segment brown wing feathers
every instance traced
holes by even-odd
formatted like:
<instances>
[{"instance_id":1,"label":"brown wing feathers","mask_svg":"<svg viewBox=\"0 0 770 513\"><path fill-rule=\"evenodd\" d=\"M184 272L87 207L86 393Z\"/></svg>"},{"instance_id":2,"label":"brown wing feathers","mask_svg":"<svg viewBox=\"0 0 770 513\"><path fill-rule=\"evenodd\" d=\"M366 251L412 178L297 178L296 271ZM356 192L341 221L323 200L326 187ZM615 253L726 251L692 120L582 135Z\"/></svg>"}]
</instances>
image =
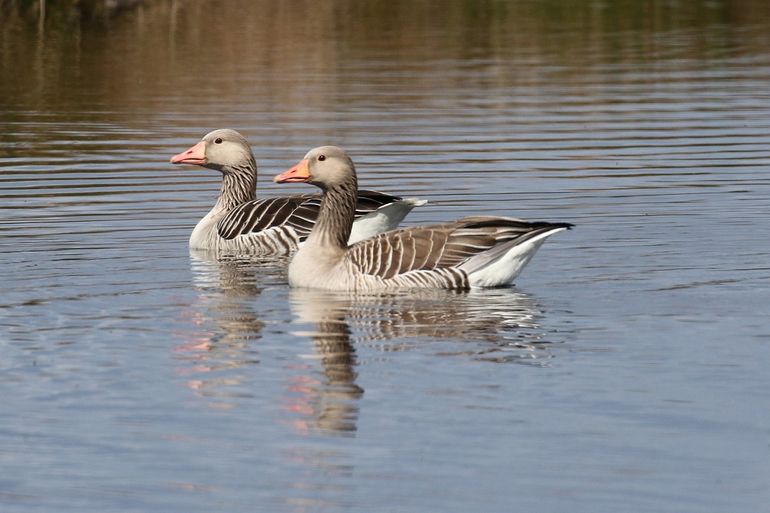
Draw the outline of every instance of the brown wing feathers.
<instances>
[{"instance_id":1,"label":"brown wing feathers","mask_svg":"<svg viewBox=\"0 0 770 513\"><path fill-rule=\"evenodd\" d=\"M308 194L286 197L279 197L250 201L239 205L222 218L217 225L217 230L220 236L225 239L233 239L240 236L259 232L275 226L290 226L296 231L301 240L305 239L311 231L319 212L321 196L317 194ZM402 198L375 191L361 190L359 194L355 215L356 218L374 211L383 206Z\"/></svg>"},{"instance_id":2,"label":"brown wing feathers","mask_svg":"<svg viewBox=\"0 0 770 513\"><path fill-rule=\"evenodd\" d=\"M238 236L251 233L255 233L271 227L285 224L296 211L306 202L312 200L313 196L306 195L304 196L280 197L250 201L240 205L228 213L217 225L217 229L220 236L225 239L233 239ZM313 221L317 215L318 207L316 206Z\"/></svg>"},{"instance_id":3,"label":"brown wing feathers","mask_svg":"<svg viewBox=\"0 0 770 513\"><path fill-rule=\"evenodd\" d=\"M407 228L382 234L372 239L359 242L350 248L349 259L364 273L387 279L413 270L422 269L428 270L455 267L471 257L501 244L518 239L522 241L542 232L561 227L571 227L566 223L527 222L512 218L486 217L477 216L465 218L449 223L413 228Z\"/></svg>"}]
</instances>

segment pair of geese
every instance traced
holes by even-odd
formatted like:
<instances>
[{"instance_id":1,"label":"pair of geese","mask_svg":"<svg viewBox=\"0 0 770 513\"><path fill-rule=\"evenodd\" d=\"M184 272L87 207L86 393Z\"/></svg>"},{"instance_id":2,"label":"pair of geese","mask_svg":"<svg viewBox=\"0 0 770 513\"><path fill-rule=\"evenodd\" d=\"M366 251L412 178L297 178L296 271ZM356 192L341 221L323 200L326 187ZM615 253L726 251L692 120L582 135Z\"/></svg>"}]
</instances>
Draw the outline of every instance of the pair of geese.
<instances>
[{"instance_id":1,"label":"pair of geese","mask_svg":"<svg viewBox=\"0 0 770 513\"><path fill-rule=\"evenodd\" d=\"M220 195L214 207L196 226L190 238L190 247L225 253L265 255L270 254L294 254L288 269L289 284L294 287L352 291L375 291L420 288L463 289L509 285L548 237L573 225L567 223L530 222L507 217L473 216L446 223L395 229L411 209L426 202L358 188L354 164L345 151L335 146L322 146L309 151L297 165L273 178L276 183L306 182L319 187L323 193L256 199L256 163L248 142L235 130L220 129L209 133L188 150L171 158L173 164L192 164L220 171L224 177Z\"/></svg>"}]
</instances>

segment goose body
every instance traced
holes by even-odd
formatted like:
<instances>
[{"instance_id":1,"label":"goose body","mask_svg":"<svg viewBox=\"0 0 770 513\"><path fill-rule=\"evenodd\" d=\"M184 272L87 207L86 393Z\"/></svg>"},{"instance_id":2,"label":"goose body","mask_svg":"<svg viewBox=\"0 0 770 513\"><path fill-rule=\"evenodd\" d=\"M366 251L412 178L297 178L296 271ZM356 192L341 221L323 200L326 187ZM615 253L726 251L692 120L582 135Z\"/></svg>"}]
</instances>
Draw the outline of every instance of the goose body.
<instances>
[{"instance_id":1,"label":"goose body","mask_svg":"<svg viewBox=\"0 0 770 513\"><path fill-rule=\"evenodd\" d=\"M369 291L420 288L468 289L472 287L494 287L511 284L547 237L572 227L569 223L530 222L508 217L477 216L467 217L452 222L389 231L349 246L347 242L355 210L357 183L354 164L341 148L327 146L311 150L299 164L274 179L278 182L309 182L324 190L318 219L307 240L292 259L288 273L290 286L336 290Z\"/></svg>"},{"instance_id":2,"label":"goose body","mask_svg":"<svg viewBox=\"0 0 770 513\"><path fill-rule=\"evenodd\" d=\"M227 253L266 255L292 254L309 234L320 211L321 194L310 194L256 199L256 163L248 142L238 132L228 129L220 129L211 132L189 149L171 158L171 163L197 165L221 171L223 178L220 194L214 206L195 226L188 242L191 248ZM422 200L403 198L375 191L361 190L356 199L355 219L349 242L353 243L395 228L414 207L424 204Z\"/></svg>"}]
</instances>

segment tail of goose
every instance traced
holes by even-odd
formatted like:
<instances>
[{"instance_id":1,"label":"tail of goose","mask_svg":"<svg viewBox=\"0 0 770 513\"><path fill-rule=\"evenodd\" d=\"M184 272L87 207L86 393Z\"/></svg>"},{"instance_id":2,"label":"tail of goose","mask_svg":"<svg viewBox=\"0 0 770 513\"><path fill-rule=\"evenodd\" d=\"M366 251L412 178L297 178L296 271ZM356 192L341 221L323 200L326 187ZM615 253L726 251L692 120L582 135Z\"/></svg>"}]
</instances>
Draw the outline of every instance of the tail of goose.
<instances>
[{"instance_id":1,"label":"tail of goose","mask_svg":"<svg viewBox=\"0 0 770 513\"><path fill-rule=\"evenodd\" d=\"M509 284L517 277L548 237L564 230L570 229L573 225L566 223L542 223L544 225L516 238L473 256L457 266L468 275L470 287L492 287Z\"/></svg>"}]
</instances>

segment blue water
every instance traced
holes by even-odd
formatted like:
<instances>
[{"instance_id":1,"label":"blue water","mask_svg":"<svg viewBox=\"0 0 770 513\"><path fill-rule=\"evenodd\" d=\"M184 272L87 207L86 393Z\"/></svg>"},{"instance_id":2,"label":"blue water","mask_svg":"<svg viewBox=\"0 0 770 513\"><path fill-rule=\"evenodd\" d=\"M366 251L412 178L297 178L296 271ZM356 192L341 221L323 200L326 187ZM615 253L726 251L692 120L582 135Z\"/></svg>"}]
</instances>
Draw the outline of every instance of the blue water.
<instances>
[{"instance_id":1,"label":"blue water","mask_svg":"<svg viewBox=\"0 0 770 513\"><path fill-rule=\"evenodd\" d=\"M12 512L471 512L760 512L770 504L770 315L770 95L766 92L770 71L764 2L685 5L652 2L664 11L582 2L567 13L555 4L446 3L439 17L429 4L321 2L307 7L261 2L199 2L156 1L101 22L69 24L50 11L45 27L9 16L0 33L0 510ZM259 194L310 192L309 185L277 186L270 181L317 144L335 143L351 151L363 186L430 200L407 218L407 225L443 221L471 213L575 222L577 228L549 239L512 288L462 293L439 291L361 296L289 290L284 259L225 259L187 250L189 232L215 201L219 178L210 170L169 165L168 159L217 126L239 129L251 142L260 167Z\"/></svg>"}]
</instances>

